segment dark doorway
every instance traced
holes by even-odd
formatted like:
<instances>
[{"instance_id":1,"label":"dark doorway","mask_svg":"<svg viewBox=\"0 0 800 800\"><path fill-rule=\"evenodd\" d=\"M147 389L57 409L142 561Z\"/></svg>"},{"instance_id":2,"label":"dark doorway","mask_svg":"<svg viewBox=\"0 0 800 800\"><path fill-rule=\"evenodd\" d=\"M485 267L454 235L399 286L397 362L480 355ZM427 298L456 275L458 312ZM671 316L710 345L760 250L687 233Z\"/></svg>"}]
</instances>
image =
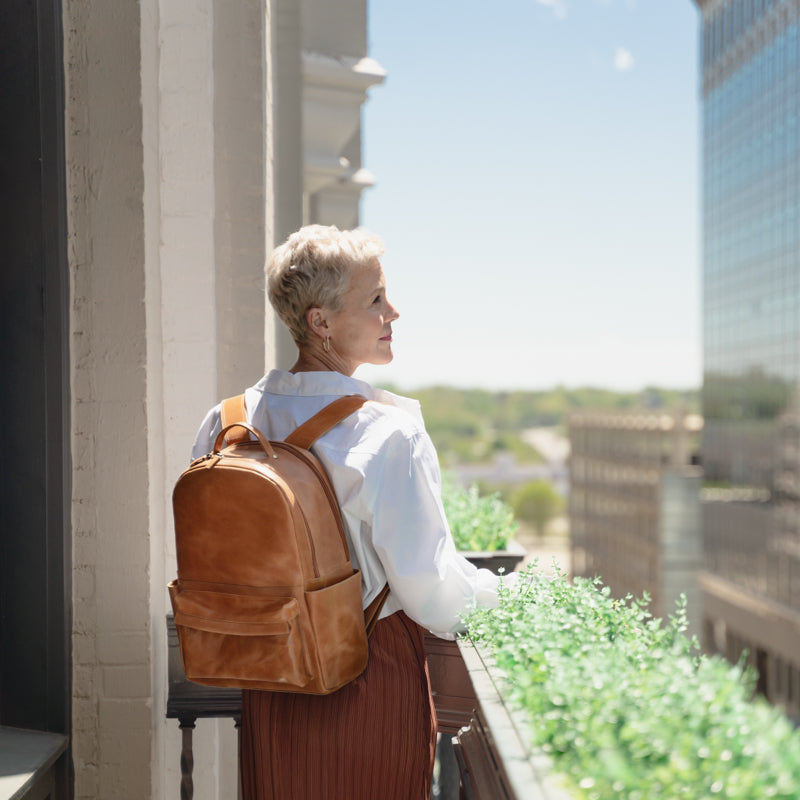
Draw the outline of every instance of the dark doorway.
<instances>
[{"instance_id":1,"label":"dark doorway","mask_svg":"<svg viewBox=\"0 0 800 800\"><path fill-rule=\"evenodd\" d=\"M69 459L68 282L66 240L64 126L64 74L60 0L4 0L0 6L0 304L0 604L0 725L69 734L71 713L70 466ZM61 769L59 797L69 797L67 757Z\"/></svg>"}]
</instances>

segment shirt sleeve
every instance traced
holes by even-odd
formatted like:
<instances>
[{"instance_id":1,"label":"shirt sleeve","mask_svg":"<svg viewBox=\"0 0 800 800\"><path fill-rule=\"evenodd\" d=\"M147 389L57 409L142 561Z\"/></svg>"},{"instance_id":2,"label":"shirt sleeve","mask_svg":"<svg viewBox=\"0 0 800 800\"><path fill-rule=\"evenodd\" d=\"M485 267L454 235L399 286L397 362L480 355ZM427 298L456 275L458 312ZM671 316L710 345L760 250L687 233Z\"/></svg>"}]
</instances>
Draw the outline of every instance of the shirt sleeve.
<instances>
[{"instance_id":1,"label":"shirt sleeve","mask_svg":"<svg viewBox=\"0 0 800 800\"><path fill-rule=\"evenodd\" d=\"M220 406L219 404L209 411L200 426L193 445L191 456L192 460L199 458L209 453L213 446L217 436L221 429Z\"/></svg>"},{"instance_id":2,"label":"shirt sleeve","mask_svg":"<svg viewBox=\"0 0 800 800\"><path fill-rule=\"evenodd\" d=\"M410 436L396 435L388 442L377 480L373 488L373 545L383 565L394 599L411 618L440 637L450 638L463 628L462 616L471 606L494 607L498 604L498 589L505 580L513 582L517 575L501 577L486 569L479 569L457 552L442 505L440 472L435 449L427 433L416 432Z\"/></svg>"}]
</instances>

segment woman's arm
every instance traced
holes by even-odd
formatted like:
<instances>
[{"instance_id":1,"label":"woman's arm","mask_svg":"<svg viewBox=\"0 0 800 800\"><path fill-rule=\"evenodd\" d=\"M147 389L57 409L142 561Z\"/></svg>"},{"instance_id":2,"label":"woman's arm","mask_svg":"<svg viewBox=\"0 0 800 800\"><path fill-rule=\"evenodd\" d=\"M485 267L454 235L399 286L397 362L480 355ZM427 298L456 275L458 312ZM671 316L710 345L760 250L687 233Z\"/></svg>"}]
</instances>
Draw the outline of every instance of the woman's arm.
<instances>
[{"instance_id":1,"label":"woman's arm","mask_svg":"<svg viewBox=\"0 0 800 800\"><path fill-rule=\"evenodd\" d=\"M375 494L371 503L373 510L372 529L373 545L385 570L393 595L405 612L421 625L439 635L453 634L461 628L461 615L473 604L486 607L497 606L497 589L504 579L485 569L478 569L456 551L441 501L441 479L436 452L428 435L422 431L408 436L393 436L381 455L379 481L369 481Z\"/></svg>"}]
</instances>

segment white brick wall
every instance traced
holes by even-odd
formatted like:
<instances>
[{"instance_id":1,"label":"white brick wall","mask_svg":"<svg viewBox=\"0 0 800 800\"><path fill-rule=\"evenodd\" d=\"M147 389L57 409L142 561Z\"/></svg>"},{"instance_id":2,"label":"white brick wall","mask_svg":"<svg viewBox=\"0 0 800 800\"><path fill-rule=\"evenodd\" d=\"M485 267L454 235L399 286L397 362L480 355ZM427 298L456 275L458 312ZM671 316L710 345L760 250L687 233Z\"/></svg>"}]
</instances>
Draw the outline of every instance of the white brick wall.
<instances>
[{"instance_id":1,"label":"white brick wall","mask_svg":"<svg viewBox=\"0 0 800 800\"><path fill-rule=\"evenodd\" d=\"M138 10L135 3L65 3L69 232L72 298L71 331L72 352L74 637L73 753L76 775L75 798L139 798L149 796L151 705L148 511L146 470L144 255L143 242L141 108L138 100L139 50ZM127 680L110 680L114 674Z\"/></svg>"}]
</instances>

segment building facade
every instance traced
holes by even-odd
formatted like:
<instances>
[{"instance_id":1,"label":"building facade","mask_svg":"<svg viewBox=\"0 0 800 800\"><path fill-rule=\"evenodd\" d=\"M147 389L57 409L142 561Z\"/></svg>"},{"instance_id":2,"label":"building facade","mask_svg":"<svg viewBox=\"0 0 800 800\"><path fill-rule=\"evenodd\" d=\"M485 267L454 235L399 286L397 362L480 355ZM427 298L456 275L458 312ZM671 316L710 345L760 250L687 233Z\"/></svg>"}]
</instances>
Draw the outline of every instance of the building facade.
<instances>
[{"instance_id":1,"label":"building facade","mask_svg":"<svg viewBox=\"0 0 800 800\"><path fill-rule=\"evenodd\" d=\"M650 595L650 612L662 619L675 612L678 597L685 594L692 631L699 633L702 614L697 579L701 558L700 535L700 470L693 462L703 421L698 416L657 413L575 412L569 417L570 460L569 518L573 574L589 578L599 577L616 597Z\"/></svg>"},{"instance_id":2,"label":"building facade","mask_svg":"<svg viewBox=\"0 0 800 800\"><path fill-rule=\"evenodd\" d=\"M798 444L800 365L800 3L795 0L697 0L701 15L703 342L704 373L702 454L705 476L703 523L705 556L701 580L704 596L707 647L737 660L744 650L758 671L760 691L794 716L800 715L800 448Z\"/></svg>"},{"instance_id":3,"label":"building facade","mask_svg":"<svg viewBox=\"0 0 800 800\"><path fill-rule=\"evenodd\" d=\"M268 367L291 365L295 348L268 308L263 265L273 246L306 221L356 226L361 191L373 181L361 163L361 109L369 87L383 80L383 69L367 56L366 0L112 0L11 0L3 4L0 49L4 263L2 272L2 414L12 423L3 441L4 464L14 457L14 474L3 471L0 500L0 726L64 733L70 746L56 766L55 797L81 800L167 798L181 795L181 733L175 720L166 720L168 582L176 572L170 489L187 463L198 424L213 403L254 383ZM232 721L200 720L194 733L194 798L212 800L237 796L237 738Z\"/></svg>"}]
</instances>

